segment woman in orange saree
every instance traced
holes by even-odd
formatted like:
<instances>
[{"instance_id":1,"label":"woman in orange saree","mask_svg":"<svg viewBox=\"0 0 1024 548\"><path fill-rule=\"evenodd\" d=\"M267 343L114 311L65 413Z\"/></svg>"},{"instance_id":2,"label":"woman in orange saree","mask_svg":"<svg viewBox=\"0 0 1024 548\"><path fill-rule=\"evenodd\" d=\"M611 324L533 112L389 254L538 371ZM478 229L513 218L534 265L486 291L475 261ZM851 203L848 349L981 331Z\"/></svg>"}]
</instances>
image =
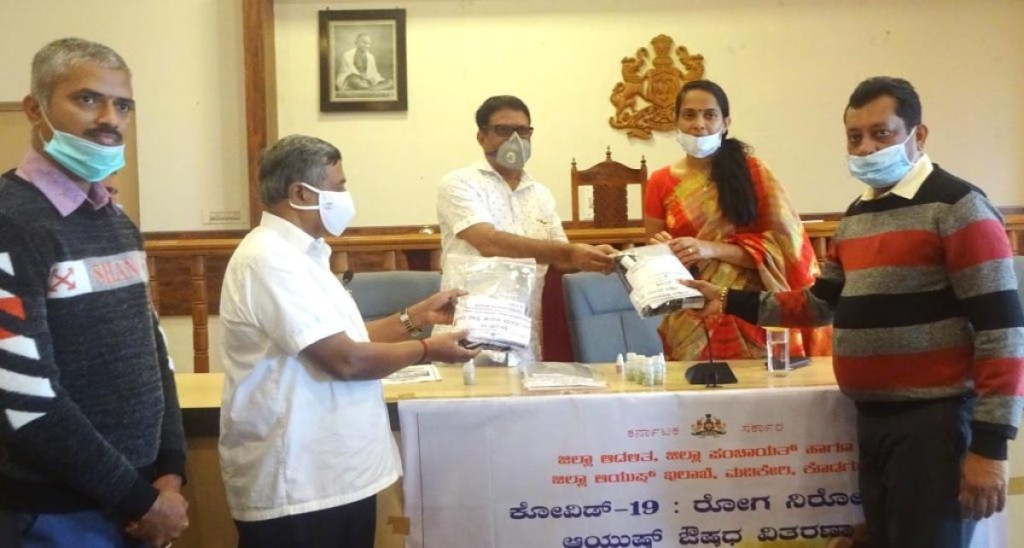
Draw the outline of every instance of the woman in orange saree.
<instances>
[{"instance_id":1,"label":"woman in orange saree","mask_svg":"<svg viewBox=\"0 0 1024 548\"><path fill-rule=\"evenodd\" d=\"M730 120L728 99L721 87L707 79L685 83L676 98L677 139L687 156L651 174L644 201L646 234L654 241L667 243L680 260L699 278L732 289L779 291L810 286L820 270L800 219L782 187L765 164L755 157L745 143L727 136ZM676 361L714 358L759 358L765 355L765 330L733 316L721 315L705 319L707 331L699 318L686 310L666 315L659 329L668 356ZM831 354L831 328L791 330L791 356Z\"/></svg>"}]
</instances>

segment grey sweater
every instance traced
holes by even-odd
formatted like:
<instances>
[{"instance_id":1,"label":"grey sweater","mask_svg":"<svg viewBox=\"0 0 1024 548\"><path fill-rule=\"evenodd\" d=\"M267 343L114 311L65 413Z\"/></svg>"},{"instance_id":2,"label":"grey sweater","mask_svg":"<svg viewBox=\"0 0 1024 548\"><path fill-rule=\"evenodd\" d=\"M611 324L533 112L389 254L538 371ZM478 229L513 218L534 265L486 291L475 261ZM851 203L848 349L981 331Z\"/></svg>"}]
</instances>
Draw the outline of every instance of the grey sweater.
<instances>
[{"instance_id":1,"label":"grey sweater","mask_svg":"<svg viewBox=\"0 0 1024 548\"><path fill-rule=\"evenodd\" d=\"M126 519L138 519L148 510L158 495L150 483L160 475L172 473L184 477L185 443L174 379L148 293L148 278L141 236L134 224L112 204L97 210L85 204L64 218L35 186L9 172L0 178L0 509L23 512L62 512L92 508L112 512Z\"/></svg>"}]
</instances>

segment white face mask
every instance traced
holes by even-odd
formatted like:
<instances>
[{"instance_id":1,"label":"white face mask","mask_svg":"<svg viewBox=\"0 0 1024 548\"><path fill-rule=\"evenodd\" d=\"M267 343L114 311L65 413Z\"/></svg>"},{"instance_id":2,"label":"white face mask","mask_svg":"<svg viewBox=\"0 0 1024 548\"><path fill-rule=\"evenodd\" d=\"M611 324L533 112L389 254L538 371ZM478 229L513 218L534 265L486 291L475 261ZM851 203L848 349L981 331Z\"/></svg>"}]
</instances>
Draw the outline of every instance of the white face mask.
<instances>
[{"instance_id":1,"label":"white face mask","mask_svg":"<svg viewBox=\"0 0 1024 548\"><path fill-rule=\"evenodd\" d=\"M319 195L319 203L315 206L304 206L294 204L289 201L290 206L299 210L319 210L322 223L327 232L334 236L340 236L344 231L356 213L354 202L349 192L345 191L330 191L318 189L306 183L300 182L303 186Z\"/></svg>"},{"instance_id":2,"label":"white face mask","mask_svg":"<svg viewBox=\"0 0 1024 548\"><path fill-rule=\"evenodd\" d=\"M705 136L696 136L677 130L676 140L688 156L696 158L704 158L713 154L720 148L722 140L722 132Z\"/></svg>"}]
</instances>

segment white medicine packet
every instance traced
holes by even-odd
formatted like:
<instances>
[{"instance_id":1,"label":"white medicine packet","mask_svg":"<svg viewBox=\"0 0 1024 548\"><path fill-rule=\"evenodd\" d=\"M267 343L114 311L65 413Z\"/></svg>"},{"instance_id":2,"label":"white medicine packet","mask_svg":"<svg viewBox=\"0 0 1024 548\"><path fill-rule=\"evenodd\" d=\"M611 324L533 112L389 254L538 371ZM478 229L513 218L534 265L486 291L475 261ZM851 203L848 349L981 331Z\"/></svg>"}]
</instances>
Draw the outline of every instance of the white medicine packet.
<instances>
[{"instance_id":1,"label":"white medicine packet","mask_svg":"<svg viewBox=\"0 0 1024 548\"><path fill-rule=\"evenodd\" d=\"M504 351L510 350L519 351L529 348L532 332L532 311L530 307L537 269L534 259L520 259L450 254L446 259L445 270L442 276L442 289L462 289L468 294L459 297L455 305L453 329L467 331L466 338L461 342L465 347Z\"/></svg>"},{"instance_id":2,"label":"white medicine packet","mask_svg":"<svg viewBox=\"0 0 1024 548\"><path fill-rule=\"evenodd\" d=\"M615 257L616 271L628 291L631 302L641 317L645 317L661 315L687 308L703 308L704 299L701 293L695 289L681 284L679 280L692 280L693 276L672 252L667 244L655 244L622 251Z\"/></svg>"},{"instance_id":3,"label":"white medicine packet","mask_svg":"<svg viewBox=\"0 0 1024 548\"><path fill-rule=\"evenodd\" d=\"M460 298L454 314L454 327L468 332L465 345L468 348L485 348L495 350L522 350L529 345L531 335L532 321L526 311L526 307L523 303L501 298L470 294Z\"/></svg>"}]
</instances>

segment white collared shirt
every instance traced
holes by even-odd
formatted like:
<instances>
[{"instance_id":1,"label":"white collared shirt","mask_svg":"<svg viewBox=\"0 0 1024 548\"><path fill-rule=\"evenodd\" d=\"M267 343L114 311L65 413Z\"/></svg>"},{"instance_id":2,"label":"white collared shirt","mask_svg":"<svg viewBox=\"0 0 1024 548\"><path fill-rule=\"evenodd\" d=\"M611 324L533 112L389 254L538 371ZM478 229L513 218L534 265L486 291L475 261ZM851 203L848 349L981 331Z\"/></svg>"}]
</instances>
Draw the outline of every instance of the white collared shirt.
<instances>
[{"instance_id":1,"label":"white collared shirt","mask_svg":"<svg viewBox=\"0 0 1024 548\"><path fill-rule=\"evenodd\" d=\"M452 253L479 256L479 252L470 244L456 235L475 224L486 223L493 225L496 230L534 239L568 241L556 210L555 200L549 189L524 171L517 187L513 190L497 171L483 159L469 166L449 173L442 180L438 191L437 212L442 238L442 272L448 255ZM520 355L520 359L538 358L541 311L541 298L548 265L538 264L536 281L531 304L534 320L532 342L533 352Z\"/></svg>"},{"instance_id":2,"label":"white collared shirt","mask_svg":"<svg viewBox=\"0 0 1024 548\"><path fill-rule=\"evenodd\" d=\"M524 171L520 182L515 190L485 161L481 160L467 167L449 173L443 178L439 189L437 210L442 236L442 270L446 254L453 253L472 255L480 255L472 245L456 236L459 232L479 223L492 224L496 230L536 239L567 241L553 196L548 188L531 177Z\"/></svg>"},{"instance_id":3,"label":"white collared shirt","mask_svg":"<svg viewBox=\"0 0 1024 548\"><path fill-rule=\"evenodd\" d=\"M926 153L922 153L910 170L899 182L884 193L876 196L873 188L869 187L864 191L860 197L861 201L868 201L881 198L890 194L894 194L909 199L913 198L924 182L934 169L929 157Z\"/></svg>"},{"instance_id":4,"label":"white collared shirt","mask_svg":"<svg viewBox=\"0 0 1024 548\"><path fill-rule=\"evenodd\" d=\"M291 223L265 211L260 224L244 238L232 256L225 273L220 308L226 376L221 410L220 459L229 505L235 520L256 521L332 508L367 498L391 484L401 475L400 457L392 436L380 381L339 381L299 357L299 353L313 343L343 331L356 342L369 341L365 325L352 298L329 269L330 247L321 239L314 239Z\"/></svg>"}]
</instances>

